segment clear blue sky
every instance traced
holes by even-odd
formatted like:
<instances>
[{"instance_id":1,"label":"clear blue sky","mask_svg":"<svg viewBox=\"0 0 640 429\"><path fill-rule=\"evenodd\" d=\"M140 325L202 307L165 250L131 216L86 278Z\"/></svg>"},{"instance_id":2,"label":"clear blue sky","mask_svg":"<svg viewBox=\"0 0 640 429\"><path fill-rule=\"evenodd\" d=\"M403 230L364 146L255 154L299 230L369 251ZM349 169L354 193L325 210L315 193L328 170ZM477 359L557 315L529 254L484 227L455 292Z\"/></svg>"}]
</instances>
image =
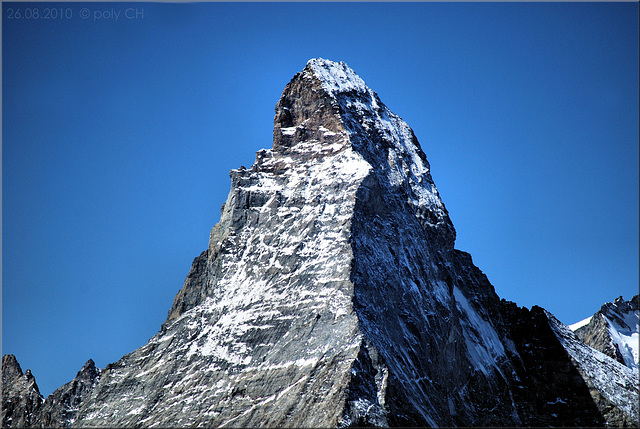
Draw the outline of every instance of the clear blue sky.
<instances>
[{"instance_id":1,"label":"clear blue sky","mask_svg":"<svg viewBox=\"0 0 640 429\"><path fill-rule=\"evenodd\" d=\"M432 174L458 232L457 248L471 253L477 266L487 274L500 296L524 306L541 305L569 324L585 318L621 294L629 300L638 287L638 2L632 3L511 3L297 4L3 3L2 84L2 353L14 353L24 369L31 368L45 396L72 378L89 357L102 367L141 346L158 331L196 256L207 247L210 228L219 220L220 207L229 192L229 169L252 165L256 150L271 147L274 107L286 83L314 56L347 62L414 130L432 166ZM71 10L71 19L18 19L28 6L46 15L45 7ZM120 13L118 20L104 18L111 8Z\"/></svg>"}]
</instances>

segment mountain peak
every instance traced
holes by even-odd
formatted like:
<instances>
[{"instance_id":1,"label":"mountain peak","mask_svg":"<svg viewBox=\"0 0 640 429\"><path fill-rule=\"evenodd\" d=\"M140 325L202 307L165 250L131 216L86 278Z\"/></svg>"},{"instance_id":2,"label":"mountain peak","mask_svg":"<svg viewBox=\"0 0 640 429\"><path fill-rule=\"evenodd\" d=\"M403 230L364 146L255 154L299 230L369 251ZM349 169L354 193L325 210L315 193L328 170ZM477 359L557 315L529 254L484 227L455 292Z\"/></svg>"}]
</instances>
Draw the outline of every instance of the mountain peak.
<instances>
[{"instance_id":1,"label":"mountain peak","mask_svg":"<svg viewBox=\"0 0 640 429\"><path fill-rule=\"evenodd\" d=\"M621 296L610 302L604 304L599 311L589 318L571 326L578 338L586 344L616 360L622 364L630 368L637 373L639 366L639 349L638 345L639 327L638 294L628 301Z\"/></svg>"},{"instance_id":2,"label":"mountain peak","mask_svg":"<svg viewBox=\"0 0 640 429\"><path fill-rule=\"evenodd\" d=\"M259 151L254 169L283 171L292 165L283 161L292 161L299 166L301 161L334 155L348 149L376 176L378 183L388 187L390 193L409 205L425 229L432 232L433 241L442 245L445 250L452 250L455 242L455 230L431 176L429 163L413 131L407 123L389 109L380 99L346 63L317 58L309 61L301 73L296 74L285 88L276 106L272 151Z\"/></svg>"},{"instance_id":3,"label":"mountain peak","mask_svg":"<svg viewBox=\"0 0 640 429\"><path fill-rule=\"evenodd\" d=\"M371 91L360 77L344 62L336 62L320 58L315 58L308 61L305 70L310 70L322 83L324 89L332 95L339 93L346 93L350 92L363 93Z\"/></svg>"}]
</instances>

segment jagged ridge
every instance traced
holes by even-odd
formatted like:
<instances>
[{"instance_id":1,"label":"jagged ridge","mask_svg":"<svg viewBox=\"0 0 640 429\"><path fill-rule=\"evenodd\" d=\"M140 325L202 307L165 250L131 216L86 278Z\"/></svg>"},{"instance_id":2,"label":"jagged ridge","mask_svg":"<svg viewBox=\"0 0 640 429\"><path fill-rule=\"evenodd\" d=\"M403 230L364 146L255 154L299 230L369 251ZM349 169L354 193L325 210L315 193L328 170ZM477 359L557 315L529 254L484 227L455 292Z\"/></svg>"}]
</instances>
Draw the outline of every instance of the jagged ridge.
<instances>
[{"instance_id":1,"label":"jagged ridge","mask_svg":"<svg viewBox=\"0 0 640 429\"><path fill-rule=\"evenodd\" d=\"M629 301L625 301L621 296L611 302L604 304L601 309L589 318L570 326L578 338L588 345L630 368L637 373L639 368L638 343L639 329L638 294Z\"/></svg>"}]
</instances>

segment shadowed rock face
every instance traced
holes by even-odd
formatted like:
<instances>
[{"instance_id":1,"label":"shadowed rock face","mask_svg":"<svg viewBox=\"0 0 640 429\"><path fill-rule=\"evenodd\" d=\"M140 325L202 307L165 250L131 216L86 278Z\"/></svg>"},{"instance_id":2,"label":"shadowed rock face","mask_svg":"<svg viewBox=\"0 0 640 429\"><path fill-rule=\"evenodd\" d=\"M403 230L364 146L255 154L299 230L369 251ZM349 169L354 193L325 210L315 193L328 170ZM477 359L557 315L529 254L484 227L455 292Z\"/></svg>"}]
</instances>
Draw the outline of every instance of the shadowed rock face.
<instances>
[{"instance_id":1,"label":"shadowed rock face","mask_svg":"<svg viewBox=\"0 0 640 429\"><path fill-rule=\"evenodd\" d=\"M567 352L587 387L596 406L603 416L607 425L618 426L638 426L640 418L638 395L639 388L638 373L580 341L568 326L561 323L552 315L545 311L554 334Z\"/></svg>"},{"instance_id":2,"label":"shadowed rock face","mask_svg":"<svg viewBox=\"0 0 640 429\"><path fill-rule=\"evenodd\" d=\"M544 310L539 307L534 306L530 311L524 308L518 308L515 304L504 301L500 304L510 337L514 341L510 353L518 377L514 384L513 392L519 415L523 416L523 425L530 426L603 426L605 422L600 409L594 404L588 387L565 348L558 342Z\"/></svg>"},{"instance_id":3,"label":"shadowed rock face","mask_svg":"<svg viewBox=\"0 0 640 429\"><path fill-rule=\"evenodd\" d=\"M80 400L65 402L77 408L72 425L80 427L146 426L269 427L593 425L634 421L637 417L597 381L592 365L595 359L573 344L579 342L542 309L526 310L500 300L485 275L474 265L470 255L454 249L455 231L432 179L429 164L412 130L345 64L315 58L286 87L276 107L273 149L258 151L254 166L231 171L231 189L219 222L211 231L208 249L196 258L160 332L145 345L100 371L80 371L90 373L74 386ZM51 403L48 422L72 422ZM625 386L625 400L637 395L637 387ZM615 366L616 380L628 381L627 373ZM562 411L557 398L575 408Z\"/></svg>"}]
</instances>

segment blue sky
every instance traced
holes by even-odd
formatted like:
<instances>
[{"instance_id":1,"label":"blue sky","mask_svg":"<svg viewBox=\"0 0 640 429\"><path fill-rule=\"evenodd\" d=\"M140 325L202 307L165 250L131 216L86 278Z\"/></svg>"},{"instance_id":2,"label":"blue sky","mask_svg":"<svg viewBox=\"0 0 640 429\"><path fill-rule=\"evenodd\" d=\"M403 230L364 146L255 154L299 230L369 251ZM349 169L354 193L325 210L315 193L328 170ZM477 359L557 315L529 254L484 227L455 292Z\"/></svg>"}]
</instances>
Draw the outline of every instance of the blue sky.
<instances>
[{"instance_id":1,"label":"blue sky","mask_svg":"<svg viewBox=\"0 0 640 429\"><path fill-rule=\"evenodd\" d=\"M256 150L271 147L274 107L286 83L314 56L347 62L383 100L413 128L431 164L433 177L458 232L457 248L468 251L502 297L524 306L541 305L569 324L585 318L621 294L628 300L638 289L638 2L630 3L349 3L301 4L3 3L2 52L2 353L14 353L24 369L31 368L44 395L70 380L89 357L102 367L142 345L159 330L193 260L207 245L210 228L217 222L230 185L228 170L253 163ZM25 19L18 16L50 14L71 14L70 19Z\"/></svg>"}]
</instances>

